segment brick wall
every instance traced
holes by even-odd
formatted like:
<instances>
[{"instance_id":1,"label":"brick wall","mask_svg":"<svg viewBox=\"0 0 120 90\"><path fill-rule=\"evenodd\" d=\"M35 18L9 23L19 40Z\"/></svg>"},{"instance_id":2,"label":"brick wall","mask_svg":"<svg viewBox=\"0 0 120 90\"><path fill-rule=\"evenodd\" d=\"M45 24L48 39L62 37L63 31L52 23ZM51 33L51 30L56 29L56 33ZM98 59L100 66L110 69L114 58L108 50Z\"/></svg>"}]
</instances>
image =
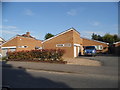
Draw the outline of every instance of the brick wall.
<instances>
[{"instance_id":1,"label":"brick wall","mask_svg":"<svg viewBox=\"0 0 120 90\"><path fill-rule=\"evenodd\" d=\"M74 57L74 56L73 52L74 54L73 50L73 31L68 31L70 32L65 33L54 38L50 40L43 42L43 48L46 49L64 49L65 51L65 53L63 57ZM67 43L71 44L71 47L56 47L56 44L69 44Z\"/></svg>"},{"instance_id":2,"label":"brick wall","mask_svg":"<svg viewBox=\"0 0 120 90\"><path fill-rule=\"evenodd\" d=\"M37 40L33 38L24 37L20 36L18 36L12 39L6 43L1 46L3 47L16 46L17 48L16 49L17 51L24 50L31 50L35 49L35 46L42 47L41 41L39 40ZM28 46L25 48L20 48L20 46Z\"/></svg>"},{"instance_id":3,"label":"brick wall","mask_svg":"<svg viewBox=\"0 0 120 90\"><path fill-rule=\"evenodd\" d=\"M108 45L107 44L95 41L84 38L82 38L83 42L83 46L92 46L96 45L94 46L98 45L102 45L103 46L103 50L99 51L102 52L108 52Z\"/></svg>"}]
</instances>

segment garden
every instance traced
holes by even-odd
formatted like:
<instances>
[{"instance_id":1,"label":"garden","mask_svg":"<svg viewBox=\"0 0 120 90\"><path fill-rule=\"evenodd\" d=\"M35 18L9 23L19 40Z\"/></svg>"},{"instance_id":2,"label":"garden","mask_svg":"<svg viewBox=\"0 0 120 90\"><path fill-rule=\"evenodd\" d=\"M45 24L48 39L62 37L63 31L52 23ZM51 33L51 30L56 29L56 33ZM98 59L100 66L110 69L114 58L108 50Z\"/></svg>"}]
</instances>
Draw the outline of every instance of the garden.
<instances>
[{"instance_id":1,"label":"garden","mask_svg":"<svg viewBox=\"0 0 120 90\"><path fill-rule=\"evenodd\" d=\"M23 51L19 51L9 52L7 54L7 61L23 61L38 62L44 62L55 63L59 63L66 64L67 62L63 60L62 56L64 55L65 51L61 49L42 49L40 50L35 50L25 51L27 50Z\"/></svg>"}]
</instances>

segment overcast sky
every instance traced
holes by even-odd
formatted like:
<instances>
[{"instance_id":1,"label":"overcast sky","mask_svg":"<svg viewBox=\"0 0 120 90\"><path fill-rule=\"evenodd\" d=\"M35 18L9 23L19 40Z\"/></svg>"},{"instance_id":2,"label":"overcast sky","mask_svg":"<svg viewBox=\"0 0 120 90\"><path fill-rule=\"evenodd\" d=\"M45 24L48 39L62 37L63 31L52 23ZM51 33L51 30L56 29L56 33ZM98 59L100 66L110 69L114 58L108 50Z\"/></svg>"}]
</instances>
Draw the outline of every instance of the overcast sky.
<instances>
[{"instance_id":1,"label":"overcast sky","mask_svg":"<svg viewBox=\"0 0 120 90\"><path fill-rule=\"evenodd\" d=\"M6 41L17 34L23 34L27 32L28 31L32 33L30 34L38 39L43 40L46 33L51 33L55 35L68 29L72 27L74 28L81 33L81 37L84 37L91 38L91 35L93 32L100 35L104 35L105 33L116 34L118 33L118 3L116 2L55 2L29 2L3 2L2 5L2 26L0 26L0 30L2 30L2 36Z\"/></svg>"}]
</instances>

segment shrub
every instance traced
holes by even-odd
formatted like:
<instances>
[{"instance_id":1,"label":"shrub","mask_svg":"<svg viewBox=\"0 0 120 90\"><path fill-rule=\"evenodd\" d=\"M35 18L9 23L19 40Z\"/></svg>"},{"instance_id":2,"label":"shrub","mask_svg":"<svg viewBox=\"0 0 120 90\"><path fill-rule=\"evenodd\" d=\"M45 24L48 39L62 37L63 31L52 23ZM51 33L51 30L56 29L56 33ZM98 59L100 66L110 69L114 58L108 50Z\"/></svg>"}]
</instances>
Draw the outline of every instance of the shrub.
<instances>
[{"instance_id":1,"label":"shrub","mask_svg":"<svg viewBox=\"0 0 120 90\"><path fill-rule=\"evenodd\" d=\"M12 60L10 59L19 60L35 60L37 57L37 61L39 59L45 61L45 60L52 61L61 61L62 59L63 53L64 55L64 50L60 49L41 49L43 50L38 50L24 51L18 51L10 52L6 53L8 54L8 59Z\"/></svg>"},{"instance_id":2,"label":"shrub","mask_svg":"<svg viewBox=\"0 0 120 90\"><path fill-rule=\"evenodd\" d=\"M33 59L32 54L31 56L31 51L13 51L15 52L10 52L6 53L8 54L8 59L13 59L22 60L20 59L24 60L29 59Z\"/></svg>"}]
</instances>

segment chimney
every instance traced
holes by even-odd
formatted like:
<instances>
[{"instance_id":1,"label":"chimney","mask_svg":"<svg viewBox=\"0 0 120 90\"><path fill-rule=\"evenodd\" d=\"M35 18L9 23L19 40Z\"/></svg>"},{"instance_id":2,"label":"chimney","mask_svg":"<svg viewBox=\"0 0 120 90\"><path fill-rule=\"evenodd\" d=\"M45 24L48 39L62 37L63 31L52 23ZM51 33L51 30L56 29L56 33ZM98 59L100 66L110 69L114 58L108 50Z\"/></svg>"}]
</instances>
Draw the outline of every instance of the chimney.
<instances>
[{"instance_id":1,"label":"chimney","mask_svg":"<svg viewBox=\"0 0 120 90\"><path fill-rule=\"evenodd\" d=\"M26 32L26 34L29 38L30 35L30 32Z\"/></svg>"}]
</instances>

